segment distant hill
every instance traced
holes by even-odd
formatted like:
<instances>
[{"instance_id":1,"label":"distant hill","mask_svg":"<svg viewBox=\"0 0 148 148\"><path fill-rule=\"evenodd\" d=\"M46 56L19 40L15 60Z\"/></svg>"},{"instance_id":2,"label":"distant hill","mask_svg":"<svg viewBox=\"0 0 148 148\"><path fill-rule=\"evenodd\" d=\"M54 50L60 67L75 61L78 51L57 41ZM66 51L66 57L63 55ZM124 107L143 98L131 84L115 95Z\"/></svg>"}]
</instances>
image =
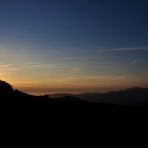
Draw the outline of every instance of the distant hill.
<instances>
[{"instance_id":1,"label":"distant hill","mask_svg":"<svg viewBox=\"0 0 148 148\"><path fill-rule=\"evenodd\" d=\"M106 103L110 103L124 105L147 105L148 103L148 88L144 88L134 87L135 88L131 88L119 91L112 91L105 93L87 93L79 94L76 96L83 100L86 100L91 102L95 102L102 103L100 102Z\"/></svg>"},{"instance_id":2,"label":"distant hill","mask_svg":"<svg viewBox=\"0 0 148 148\"><path fill-rule=\"evenodd\" d=\"M111 91L106 93L94 92L89 92L78 94L69 94L63 93L51 94L50 97L58 99L58 98L65 97L76 97L82 100L90 102L101 103L107 103L125 105L143 105L148 103L148 88L133 87L128 89L117 91Z\"/></svg>"},{"instance_id":3,"label":"distant hill","mask_svg":"<svg viewBox=\"0 0 148 148\"><path fill-rule=\"evenodd\" d=\"M58 98L71 96L76 96L74 94L66 93L56 93L54 94L50 94L49 96L53 98Z\"/></svg>"}]
</instances>

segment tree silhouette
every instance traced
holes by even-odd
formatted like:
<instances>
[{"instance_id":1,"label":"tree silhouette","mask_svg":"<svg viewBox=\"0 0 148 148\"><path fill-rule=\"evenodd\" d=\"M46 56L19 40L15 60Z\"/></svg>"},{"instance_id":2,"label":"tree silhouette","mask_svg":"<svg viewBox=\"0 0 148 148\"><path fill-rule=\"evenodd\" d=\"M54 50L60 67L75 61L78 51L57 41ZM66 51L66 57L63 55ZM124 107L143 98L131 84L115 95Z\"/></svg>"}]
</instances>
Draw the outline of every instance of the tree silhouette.
<instances>
[{"instance_id":1,"label":"tree silhouette","mask_svg":"<svg viewBox=\"0 0 148 148\"><path fill-rule=\"evenodd\" d=\"M0 95L8 95L13 93L13 87L8 83L4 81L0 80Z\"/></svg>"}]
</instances>

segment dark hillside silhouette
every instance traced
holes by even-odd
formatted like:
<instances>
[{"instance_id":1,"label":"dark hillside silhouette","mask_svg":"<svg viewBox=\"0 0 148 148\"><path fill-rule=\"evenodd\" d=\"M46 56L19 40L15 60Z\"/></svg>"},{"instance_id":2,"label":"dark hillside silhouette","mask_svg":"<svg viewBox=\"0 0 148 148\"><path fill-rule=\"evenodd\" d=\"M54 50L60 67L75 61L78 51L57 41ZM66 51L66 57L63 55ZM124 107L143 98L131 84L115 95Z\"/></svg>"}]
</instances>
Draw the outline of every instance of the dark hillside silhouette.
<instances>
[{"instance_id":1,"label":"dark hillside silhouette","mask_svg":"<svg viewBox=\"0 0 148 148\"><path fill-rule=\"evenodd\" d=\"M147 112L148 110L147 105L148 93L148 89L137 88L125 90L123 91L114 92L110 92L105 94L94 94L94 95L90 93L84 94L77 96L71 95L73 96L68 96L57 98L51 98L51 97L47 95L43 96L35 96L24 93L18 90L13 89L13 87L9 84L3 81L0 81L0 93L1 105L9 114L16 115L20 114L21 116L24 115L34 116L37 115L44 115L49 116L57 114L66 115L70 114L71 115L89 114L96 115L105 114L109 114L129 112ZM145 102L145 106L133 106L130 104L123 105L121 104L114 104L114 99L122 100L125 99L131 99L133 102L133 104L137 103L137 102L138 98L142 100L143 105ZM102 99L102 103L92 102L87 101L93 99L94 96L100 97L100 101ZM133 100L133 98L136 98L137 100ZM132 95L134 96L132 99ZM145 101L144 103L143 101L144 99ZM135 94L136 96L133 95ZM103 101L104 98L104 103Z\"/></svg>"},{"instance_id":2,"label":"dark hillside silhouette","mask_svg":"<svg viewBox=\"0 0 148 148\"><path fill-rule=\"evenodd\" d=\"M11 95L13 93L13 89L11 85L8 83L4 81L0 80L0 93L1 97L3 94L4 96L7 95Z\"/></svg>"}]
</instances>

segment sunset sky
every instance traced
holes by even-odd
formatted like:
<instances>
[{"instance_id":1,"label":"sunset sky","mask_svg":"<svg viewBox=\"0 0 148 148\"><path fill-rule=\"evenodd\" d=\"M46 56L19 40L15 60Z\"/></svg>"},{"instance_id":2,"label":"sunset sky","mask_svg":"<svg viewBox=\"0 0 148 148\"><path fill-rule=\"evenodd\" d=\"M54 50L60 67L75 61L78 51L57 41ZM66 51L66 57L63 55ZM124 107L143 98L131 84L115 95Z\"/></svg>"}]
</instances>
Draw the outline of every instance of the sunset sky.
<instances>
[{"instance_id":1,"label":"sunset sky","mask_svg":"<svg viewBox=\"0 0 148 148\"><path fill-rule=\"evenodd\" d=\"M60 92L73 92L73 93L89 91L104 91L122 89L137 86L144 87L148 87L148 0L0 0L0 79L4 80L10 83L16 88L30 93L37 94Z\"/></svg>"}]
</instances>

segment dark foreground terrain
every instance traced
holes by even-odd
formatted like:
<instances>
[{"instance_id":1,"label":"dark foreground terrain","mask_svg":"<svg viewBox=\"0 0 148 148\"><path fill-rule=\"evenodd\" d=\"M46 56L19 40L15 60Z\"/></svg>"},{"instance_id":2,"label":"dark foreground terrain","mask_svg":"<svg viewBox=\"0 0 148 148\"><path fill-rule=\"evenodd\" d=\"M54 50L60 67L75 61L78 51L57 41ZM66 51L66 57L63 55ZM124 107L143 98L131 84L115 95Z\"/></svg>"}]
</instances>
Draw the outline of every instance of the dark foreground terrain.
<instances>
[{"instance_id":1,"label":"dark foreground terrain","mask_svg":"<svg viewBox=\"0 0 148 148\"><path fill-rule=\"evenodd\" d=\"M148 111L148 89L137 88L131 89L124 91L105 93L107 94L101 95L87 94L79 96L67 96L59 98L52 98L48 96L33 96L14 89L7 83L1 80L0 85L0 90L1 108L3 108L3 112L7 113L8 115L21 116L29 115L30 116L36 116L41 115L45 116L60 115L65 115L69 116L76 115L93 115L98 116L104 114L108 114L108 115L112 114L123 113L147 113ZM88 101L88 98L93 100L97 96L98 101L99 100L98 96L100 96L101 101L93 102ZM124 100L124 99L130 101L130 103L128 104L120 103L119 99ZM114 104L111 103L111 99L113 100ZM118 103L115 103L115 100L118 100ZM104 98L104 103L103 101Z\"/></svg>"}]
</instances>

